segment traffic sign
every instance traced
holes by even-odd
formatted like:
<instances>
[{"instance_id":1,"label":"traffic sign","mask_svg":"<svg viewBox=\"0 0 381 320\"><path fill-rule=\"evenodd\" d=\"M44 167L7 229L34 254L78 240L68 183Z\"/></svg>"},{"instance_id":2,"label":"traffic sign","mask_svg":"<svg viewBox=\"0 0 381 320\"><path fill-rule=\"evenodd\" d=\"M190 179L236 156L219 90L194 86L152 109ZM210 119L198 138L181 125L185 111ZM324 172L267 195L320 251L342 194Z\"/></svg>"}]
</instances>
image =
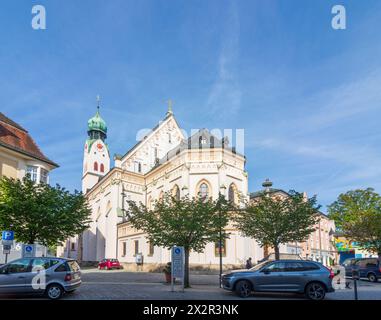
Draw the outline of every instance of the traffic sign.
<instances>
[{"instance_id":1,"label":"traffic sign","mask_svg":"<svg viewBox=\"0 0 381 320\"><path fill-rule=\"evenodd\" d=\"M175 278L182 278L184 273L184 248L182 247L173 247L172 250L172 276Z\"/></svg>"},{"instance_id":2,"label":"traffic sign","mask_svg":"<svg viewBox=\"0 0 381 320\"><path fill-rule=\"evenodd\" d=\"M33 257L35 254L35 246L32 244L23 244L23 257Z\"/></svg>"},{"instance_id":3,"label":"traffic sign","mask_svg":"<svg viewBox=\"0 0 381 320\"><path fill-rule=\"evenodd\" d=\"M14 236L14 232L13 231L5 230L3 231L2 232L2 244L5 245L13 245Z\"/></svg>"},{"instance_id":4,"label":"traffic sign","mask_svg":"<svg viewBox=\"0 0 381 320\"><path fill-rule=\"evenodd\" d=\"M3 254L9 254L11 250L11 245L3 245Z\"/></svg>"}]
</instances>

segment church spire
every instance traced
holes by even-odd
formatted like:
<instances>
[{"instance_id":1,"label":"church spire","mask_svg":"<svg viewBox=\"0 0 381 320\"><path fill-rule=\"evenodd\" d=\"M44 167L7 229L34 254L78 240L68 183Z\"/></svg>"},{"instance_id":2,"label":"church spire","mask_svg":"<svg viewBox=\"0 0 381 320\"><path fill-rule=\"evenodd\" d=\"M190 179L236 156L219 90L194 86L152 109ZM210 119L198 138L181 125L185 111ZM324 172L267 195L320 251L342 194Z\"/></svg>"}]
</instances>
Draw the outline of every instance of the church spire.
<instances>
[{"instance_id":1,"label":"church spire","mask_svg":"<svg viewBox=\"0 0 381 320\"><path fill-rule=\"evenodd\" d=\"M167 116L173 115L172 104L173 103L171 99L167 100L168 105L168 109L166 115Z\"/></svg>"}]
</instances>

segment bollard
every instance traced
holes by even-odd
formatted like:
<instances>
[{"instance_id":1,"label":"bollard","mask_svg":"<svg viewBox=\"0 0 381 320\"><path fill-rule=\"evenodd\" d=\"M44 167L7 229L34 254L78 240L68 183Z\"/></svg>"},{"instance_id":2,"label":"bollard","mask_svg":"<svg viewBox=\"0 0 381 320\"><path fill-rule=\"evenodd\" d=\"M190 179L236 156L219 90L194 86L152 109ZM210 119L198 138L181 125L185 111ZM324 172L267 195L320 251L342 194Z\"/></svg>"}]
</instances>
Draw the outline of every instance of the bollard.
<instances>
[{"instance_id":1,"label":"bollard","mask_svg":"<svg viewBox=\"0 0 381 320\"><path fill-rule=\"evenodd\" d=\"M357 280L361 279L360 278L359 275L359 271L357 270L352 269L352 278L354 282L354 292L355 300L358 300L358 295L357 284Z\"/></svg>"}]
</instances>

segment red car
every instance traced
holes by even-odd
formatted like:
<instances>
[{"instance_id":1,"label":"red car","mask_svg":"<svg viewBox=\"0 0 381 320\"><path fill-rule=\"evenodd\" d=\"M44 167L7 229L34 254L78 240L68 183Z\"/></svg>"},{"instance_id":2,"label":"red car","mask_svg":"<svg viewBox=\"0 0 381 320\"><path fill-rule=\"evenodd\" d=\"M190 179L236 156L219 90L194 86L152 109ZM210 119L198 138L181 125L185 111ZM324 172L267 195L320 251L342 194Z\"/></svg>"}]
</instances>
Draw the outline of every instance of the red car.
<instances>
[{"instance_id":1,"label":"red car","mask_svg":"<svg viewBox=\"0 0 381 320\"><path fill-rule=\"evenodd\" d=\"M99 270L103 269L107 270L114 269L123 269L123 267L117 259L102 259L98 264L98 268Z\"/></svg>"}]
</instances>

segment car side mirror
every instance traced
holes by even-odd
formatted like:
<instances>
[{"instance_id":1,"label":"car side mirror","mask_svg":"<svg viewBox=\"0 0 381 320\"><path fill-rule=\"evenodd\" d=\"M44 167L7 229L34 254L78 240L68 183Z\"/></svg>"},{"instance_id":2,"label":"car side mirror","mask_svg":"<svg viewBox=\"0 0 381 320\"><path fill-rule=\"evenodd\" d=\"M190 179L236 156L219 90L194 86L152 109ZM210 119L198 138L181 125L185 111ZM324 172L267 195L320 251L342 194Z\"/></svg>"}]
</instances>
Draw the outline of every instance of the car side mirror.
<instances>
[{"instance_id":1,"label":"car side mirror","mask_svg":"<svg viewBox=\"0 0 381 320\"><path fill-rule=\"evenodd\" d=\"M270 270L266 268L261 271L265 274L270 274Z\"/></svg>"}]
</instances>

